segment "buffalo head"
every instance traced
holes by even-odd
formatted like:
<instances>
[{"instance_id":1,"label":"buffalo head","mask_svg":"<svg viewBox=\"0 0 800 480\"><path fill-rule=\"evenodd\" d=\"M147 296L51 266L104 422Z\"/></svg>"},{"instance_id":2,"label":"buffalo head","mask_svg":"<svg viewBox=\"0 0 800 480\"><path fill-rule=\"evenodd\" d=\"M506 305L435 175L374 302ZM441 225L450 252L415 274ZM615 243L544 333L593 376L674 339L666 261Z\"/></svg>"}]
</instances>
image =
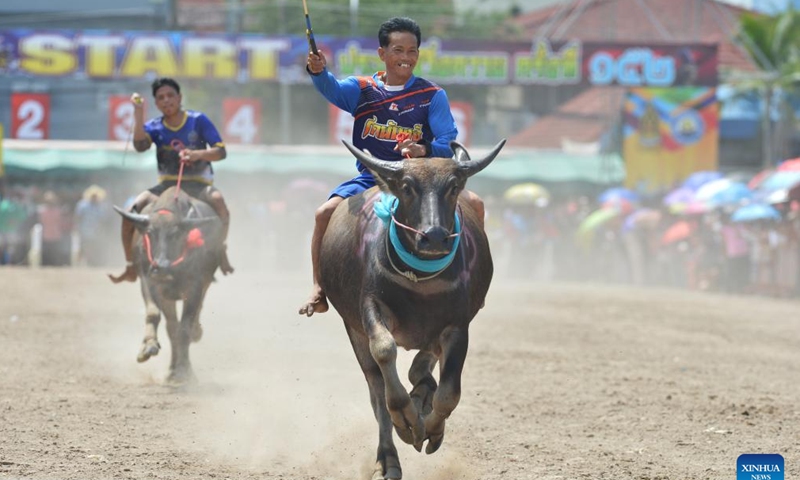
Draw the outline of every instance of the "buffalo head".
<instances>
[{"instance_id":1,"label":"buffalo head","mask_svg":"<svg viewBox=\"0 0 800 480\"><path fill-rule=\"evenodd\" d=\"M174 209L161 209L155 208L148 214L130 212L114 206L115 210L134 225L141 235L142 247L151 267L151 271L166 273L173 267L182 263L188 251L203 245L203 236L200 228L209 222L218 221L215 217L187 218Z\"/></svg>"},{"instance_id":2,"label":"buffalo head","mask_svg":"<svg viewBox=\"0 0 800 480\"><path fill-rule=\"evenodd\" d=\"M505 144L504 139L482 158L472 160L464 145L454 141L450 144L455 156L451 158L410 158L399 161L388 161L377 159L344 141L345 145L373 174L383 190L398 198L394 218L403 228L398 230L401 240L407 248L423 259L438 258L448 254L453 249L458 196L464 189L468 178L482 170L493 161Z\"/></svg>"}]
</instances>

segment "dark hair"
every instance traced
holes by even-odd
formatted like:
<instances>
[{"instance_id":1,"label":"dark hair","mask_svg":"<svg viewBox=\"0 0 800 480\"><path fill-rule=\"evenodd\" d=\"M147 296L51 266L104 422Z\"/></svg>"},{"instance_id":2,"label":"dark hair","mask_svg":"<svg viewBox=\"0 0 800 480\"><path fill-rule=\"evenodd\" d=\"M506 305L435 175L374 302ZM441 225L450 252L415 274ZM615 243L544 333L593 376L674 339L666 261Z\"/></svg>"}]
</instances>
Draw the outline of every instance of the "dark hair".
<instances>
[{"instance_id":1,"label":"dark hair","mask_svg":"<svg viewBox=\"0 0 800 480\"><path fill-rule=\"evenodd\" d=\"M178 83L174 79L166 77L155 79L151 85L153 98L154 96L155 98L157 90L164 86L168 86L174 88L177 93L180 94L180 87Z\"/></svg>"},{"instance_id":2,"label":"dark hair","mask_svg":"<svg viewBox=\"0 0 800 480\"><path fill-rule=\"evenodd\" d=\"M421 43L421 31L419 25L412 19L405 17L394 17L381 24L378 34L379 44L380 46L386 48L389 44L389 37L392 32L408 32L414 34L417 39L417 47L419 47Z\"/></svg>"}]
</instances>

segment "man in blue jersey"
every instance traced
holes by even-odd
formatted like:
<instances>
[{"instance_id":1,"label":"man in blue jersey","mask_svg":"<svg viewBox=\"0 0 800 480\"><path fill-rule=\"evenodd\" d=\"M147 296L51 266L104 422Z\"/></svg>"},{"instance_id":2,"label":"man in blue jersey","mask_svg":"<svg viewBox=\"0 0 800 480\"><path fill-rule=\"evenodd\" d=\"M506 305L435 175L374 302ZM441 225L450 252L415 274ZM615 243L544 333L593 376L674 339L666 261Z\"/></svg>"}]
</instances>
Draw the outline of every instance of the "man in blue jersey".
<instances>
[{"instance_id":1,"label":"man in blue jersey","mask_svg":"<svg viewBox=\"0 0 800 480\"><path fill-rule=\"evenodd\" d=\"M352 143L356 148L369 151L372 156L385 160L400 160L406 157L451 157L453 153L449 144L458 134L446 93L441 87L427 80L414 76L413 71L418 61L421 32L416 22L408 18L395 17L383 23L378 32L379 47L377 52L386 69L369 77L350 77L339 81L326 68L326 57L321 53L308 55L307 69L317 90L331 103L354 116ZM361 163L356 162L359 175L335 188L329 198L316 212L314 231L312 237L312 263L314 286L309 299L299 308L299 313L309 316L327 311L329 307L324 293L319 283L319 257L323 236L335 208L345 199L368 189L376 184L372 175ZM483 203L478 196L465 190L464 199L472 204L482 220L484 211ZM398 134L402 134L408 138L398 142Z\"/></svg>"},{"instance_id":2,"label":"man in blue jersey","mask_svg":"<svg viewBox=\"0 0 800 480\"><path fill-rule=\"evenodd\" d=\"M139 194L131 208L135 212L141 212L146 205L154 201L168 188L177 184L181 163L185 163L179 187L187 193L210 204L222 221L224 228L224 238L227 238L230 215L222 195L213 185L213 169L210 162L220 161L226 158L225 146L216 128L208 117L200 112L182 109L180 87L173 78L158 78L151 85L156 106L163 115L144 123L143 118L142 97L136 92L130 97L134 107L133 145L137 152L145 152L155 143L159 178L159 184ZM132 248L134 225L126 219L122 221L122 243L127 264L125 271L119 276L108 275L114 283L137 280L137 274L132 261ZM233 272L224 250L220 263L220 270L226 275Z\"/></svg>"}]
</instances>

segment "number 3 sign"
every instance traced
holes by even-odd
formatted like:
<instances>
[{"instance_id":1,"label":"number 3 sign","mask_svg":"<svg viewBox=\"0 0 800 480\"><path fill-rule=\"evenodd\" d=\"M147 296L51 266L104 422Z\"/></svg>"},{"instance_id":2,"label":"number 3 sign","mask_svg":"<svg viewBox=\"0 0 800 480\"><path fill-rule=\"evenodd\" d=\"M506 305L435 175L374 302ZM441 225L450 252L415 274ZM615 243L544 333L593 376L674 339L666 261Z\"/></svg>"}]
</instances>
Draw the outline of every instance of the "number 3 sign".
<instances>
[{"instance_id":1,"label":"number 3 sign","mask_svg":"<svg viewBox=\"0 0 800 480\"><path fill-rule=\"evenodd\" d=\"M22 139L49 139L50 102L49 94L20 93L13 93L11 96L11 109L12 119L11 138Z\"/></svg>"}]
</instances>

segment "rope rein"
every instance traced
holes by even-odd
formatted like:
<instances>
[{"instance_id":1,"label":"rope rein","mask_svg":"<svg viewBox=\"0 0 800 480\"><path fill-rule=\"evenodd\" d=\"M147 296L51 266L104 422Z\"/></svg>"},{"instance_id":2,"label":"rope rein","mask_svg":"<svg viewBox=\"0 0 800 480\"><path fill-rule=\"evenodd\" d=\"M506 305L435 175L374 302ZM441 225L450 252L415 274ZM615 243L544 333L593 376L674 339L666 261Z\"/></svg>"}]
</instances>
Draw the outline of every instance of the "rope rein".
<instances>
[{"instance_id":1,"label":"rope rein","mask_svg":"<svg viewBox=\"0 0 800 480\"><path fill-rule=\"evenodd\" d=\"M444 272L452 263L460 243L461 227L459 215L455 214L455 232L446 237L455 239L451 252L441 258L433 260L420 259L404 248L397 234L397 226L422 237L428 237L425 233L401 222L396 219L395 214L399 201L393 195L382 193L381 198L376 201L373 208L376 214L388 227L385 239L385 248L390 265L395 272L414 283L432 279ZM412 269L433 274L421 277L411 270L401 270L393 261L390 249L390 244L402 262ZM409 136L403 132L396 136L398 143L407 140ZM405 158L411 158L409 154L405 154Z\"/></svg>"}]
</instances>

